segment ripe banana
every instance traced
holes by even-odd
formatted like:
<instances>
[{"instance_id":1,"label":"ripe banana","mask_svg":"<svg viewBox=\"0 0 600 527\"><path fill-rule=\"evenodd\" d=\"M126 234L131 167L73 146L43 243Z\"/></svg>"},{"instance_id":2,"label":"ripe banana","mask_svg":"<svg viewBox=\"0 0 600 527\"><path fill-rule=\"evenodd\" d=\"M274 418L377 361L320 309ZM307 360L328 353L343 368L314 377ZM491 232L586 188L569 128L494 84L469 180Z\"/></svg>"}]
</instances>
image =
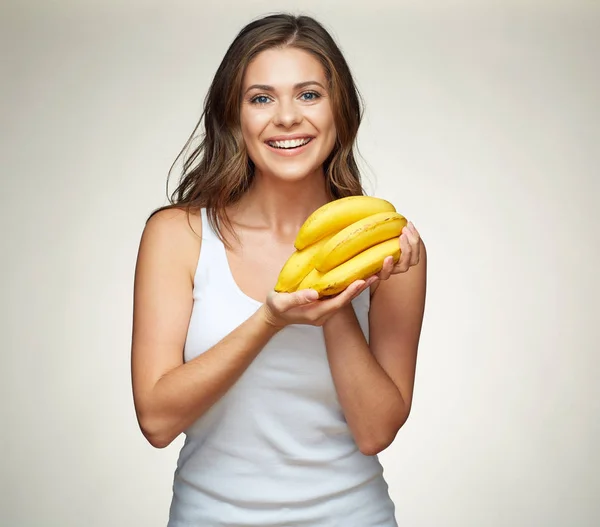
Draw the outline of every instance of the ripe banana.
<instances>
[{"instance_id":1,"label":"ripe banana","mask_svg":"<svg viewBox=\"0 0 600 527\"><path fill-rule=\"evenodd\" d=\"M331 296L340 293L353 282L357 280L365 279L377 273L382 269L385 258L391 255L396 263L399 259L401 254L399 238L392 238L367 249L326 273L318 280L311 287L317 291L320 296Z\"/></svg>"},{"instance_id":2,"label":"ripe banana","mask_svg":"<svg viewBox=\"0 0 600 527\"><path fill-rule=\"evenodd\" d=\"M322 278L323 274L318 271L319 270L313 268L301 282L296 289L298 291L304 289L313 288L314 285Z\"/></svg>"},{"instance_id":3,"label":"ripe banana","mask_svg":"<svg viewBox=\"0 0 600 527\"><path fill-rule=\"evenodd\" d=\"M372 246L392 238L398 238L407 222L406 218L397 212L382 212L371 215L355 222L331 237L322 247L314 261L314 267L322 273L326 273Z\"/></svg>"},{"instance_id":4,"label":"ripe banana","mask_svg":"<svg viewBox=\"0 0 600 527\"><path fill-rule=\"evenodd\" d=\"M334 234L325 237L313 244L300 251L295 251L288 259L280 271L275 288L275 292L291 292L295 291L298 285L314 267L314 260L320 251L322 247Z\"/></svg>"},{"instance_id":5,"label":"ripe banana","mask_svg":"<svg viewBox=\"0 0 600 527\"><path fill-rule=\"evenodd\" d=\"M361 219L379 212L396 212L395 207L389 202L380 198L365 196L352 196L332 201L320 207L308 217L298 232L294 245L297 250L302 250L329 234L335 233Z\"/></svg>"}]
</instances>

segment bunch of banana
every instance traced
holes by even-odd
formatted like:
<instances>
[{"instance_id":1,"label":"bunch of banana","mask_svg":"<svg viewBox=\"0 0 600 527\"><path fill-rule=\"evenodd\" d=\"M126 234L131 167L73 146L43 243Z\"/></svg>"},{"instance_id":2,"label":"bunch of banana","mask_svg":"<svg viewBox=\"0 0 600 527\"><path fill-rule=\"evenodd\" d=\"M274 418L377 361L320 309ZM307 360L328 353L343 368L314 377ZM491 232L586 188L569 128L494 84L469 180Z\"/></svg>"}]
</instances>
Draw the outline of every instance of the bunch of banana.
<instances>
[{"instance_id":1,"label":"bunch of banana","mask_svg":"<svg viewBox=\"0 0 600 527\"><path fill-rule=\"evenodd\" d=\"M392 256L396 263L400 257L399 236L407 221L390 202L379 198L366 196L352 196L332 201L319 208L308 217L298 232L294 245L296 250L287 261L280 272L275 288L276 292L291 292L302 289L311 288L316 290L320 296L331 296L339 293L356 280L364 279L380 271L385 257Z\"/></svg>"}]
</instances>

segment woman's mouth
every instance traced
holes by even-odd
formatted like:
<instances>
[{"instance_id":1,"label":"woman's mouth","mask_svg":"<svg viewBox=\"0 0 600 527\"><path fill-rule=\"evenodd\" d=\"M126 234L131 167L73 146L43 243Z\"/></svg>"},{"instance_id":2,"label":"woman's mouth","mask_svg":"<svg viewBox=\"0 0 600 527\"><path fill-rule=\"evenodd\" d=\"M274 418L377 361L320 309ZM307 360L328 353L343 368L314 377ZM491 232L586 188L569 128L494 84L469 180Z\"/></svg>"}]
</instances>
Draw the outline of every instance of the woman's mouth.
<instances>
[{"instance_id":1,"label":"woman's mouth","mask_svg":"<svg viewBox=\"0 0 600 527\"><path fill-rule=\"evenodd\" d=\"M267 144L273 148L279 149L283 149L287 150L299 148L309 143L312 139L310 136L305 138L287 140L271 141L267 141Z\"/></svg>"},{"instance_id":2,"label":"woman's mouth","mask_svg":"<svg viewBox=\"0 0 600 527\"><path fill-rule=\"evenodd\" d=\"M305 151L308 146L312 141L314 137L303 137L305 138L300 138L285 140L269 140L265 142L270 151L279 155L287 157L298 155Z\"/></svg>"}]
</instances>

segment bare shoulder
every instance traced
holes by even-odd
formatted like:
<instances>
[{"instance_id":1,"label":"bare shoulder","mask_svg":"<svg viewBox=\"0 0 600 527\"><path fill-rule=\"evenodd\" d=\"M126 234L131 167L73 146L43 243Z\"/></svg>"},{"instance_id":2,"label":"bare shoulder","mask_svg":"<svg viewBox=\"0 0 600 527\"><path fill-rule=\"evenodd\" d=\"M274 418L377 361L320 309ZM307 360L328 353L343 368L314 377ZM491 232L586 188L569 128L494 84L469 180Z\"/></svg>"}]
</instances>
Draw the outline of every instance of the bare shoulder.
<instances>
[{"instance_id":1,"label":"bare shoulder","mask_svg":"<svg viewBox=\"0 0 600 527\"><path fill-rule=\"evenodd\" d=\"M188 212L180 207L161 210L152 215L148 220L143 231L140 246L139 258L158 258L166 263L175 264L180 268L184 267L188 269L192 278L199 255L202 232L202 223L199 211L192 210Z\"/></svg>"},{"instance_id":2,"label":"bare shoulder","mask_svg":"<svg viewBox=\"0 0 600 527\"><path fill-rule=\"evenodd\" d=\"M143 234L149 233L149 236L165 237L167 239L175 237L179 242L189 239L194 239L199 242L202 231L202 224L199 210L191 210L189 213L185 210L181 208L170 208L161 210L152 215L148 220Z\"/></svg>"}]
</instances>

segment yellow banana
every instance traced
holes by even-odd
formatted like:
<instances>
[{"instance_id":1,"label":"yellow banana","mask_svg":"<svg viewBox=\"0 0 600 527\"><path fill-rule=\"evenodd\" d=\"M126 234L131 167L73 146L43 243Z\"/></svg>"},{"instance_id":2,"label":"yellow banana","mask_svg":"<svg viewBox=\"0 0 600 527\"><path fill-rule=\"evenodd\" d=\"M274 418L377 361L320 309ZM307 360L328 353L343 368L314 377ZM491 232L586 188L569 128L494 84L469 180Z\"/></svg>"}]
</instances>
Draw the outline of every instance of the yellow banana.
<instances>
[{"instance_id":1,"label":"yellow banana","mask_svg":"<svg viewBox=\"0 0 600 527\"><path fill-rule=\"evenodd\" d=\"M380 212L362 219L350 225L331 237L322 247L314 262L314 267L323 273L328 272L363 251L377 244L392 238L398 238L407 222L406 218L397 212Z\"/></svg>"},{"instance_id":2,"label":"yellow banana","mask_svg":"<svg viewBox=\"0 0 600 527\"><path fill-rule=\"evenodd\" d=\"M301 282L296 289L298 291L304 289L312 288L318 282L320 278L324 275L317 270L313 268L308 274Z\"/></svg>"},{"instance_id":3,"label":"yellow banana","mask_svg":"<svg viewBox=\"0 0 600 527\"><path fill-rule=\"evenodd\" d=\"M352 283L357 280L365 279L377 273L382 269L384 260L387 256L392 256L395 263L399 260L401 252L398 238L392 238L367 249L328 272L323 274L323 276L311 287L318 292L320 296L331 296L341 292Z\"/></svg>"},{"instance_id":4,"label":"yellow banana","mask_svg":"<svg viewBox=\"0 0 600 527\"><path fill-rule=\"evenodd\" d=\"M379 212L395 212L395 207L389 202L380 198L365 196L351 196L332 201L320 207L309 216L299 230L294 245L297 250L301 250L316 242L327 235L335 233L361 219Z\"/></svg>"},{"instance_id":5,"label":"yellow banana","mask_svg":"<svg viewBox=\"0 0 600 527\"><path fill-rule=\"evenodd\" d=\"M298 285L314 267L314 260L322 247L333 235L329 235L324 238L300 251L295 251L288 259L280 271L275 288L275 292L291 292L295 291Z\"/></svg>"}]
</instances>

